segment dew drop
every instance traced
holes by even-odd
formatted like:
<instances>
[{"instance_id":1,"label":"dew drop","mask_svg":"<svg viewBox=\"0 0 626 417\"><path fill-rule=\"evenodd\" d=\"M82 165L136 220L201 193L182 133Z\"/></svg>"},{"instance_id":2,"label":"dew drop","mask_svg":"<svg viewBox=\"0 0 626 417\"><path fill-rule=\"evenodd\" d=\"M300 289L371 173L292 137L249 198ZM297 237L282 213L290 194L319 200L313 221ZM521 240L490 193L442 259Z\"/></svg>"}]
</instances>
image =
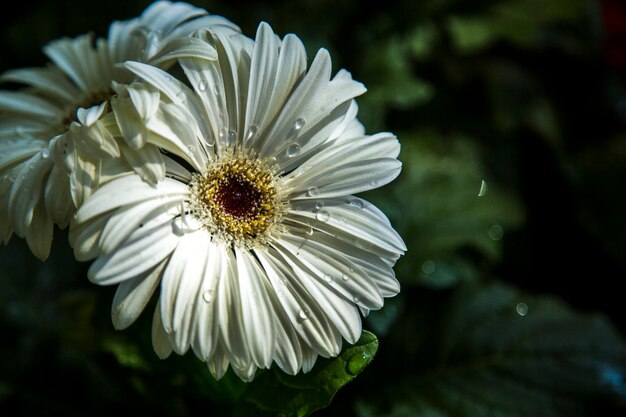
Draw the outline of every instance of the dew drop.
<instances>
[{"instance_id":1,"label":"dew drop","mask_svg":"<svg viewBox=\"0 0 626 417\"><path fill-rule=\"evenodd\" d=\"M201 80L199 84L198 85L198 90L202 92L206 91L207 89L207 84L208 84L206 80Z\"/></svg>"},{"instance_id":2,"label":"dew drop","mask_svg":"<svg viewBox=\"0 0 626 417\"><path fill-rule=\"evenodd\" d=\"M324 207L324 203L320 201L319 201L315 203L315 209L318 210L322 209Z\"/></svg>"},{"instance_id":3,"label":"dew drop","mask_svg":"<svg viewBox=\"0 0 626 417\"><path fill-rule=\"evenodd\" d=\"M50 154L48 149L44 149L43 151L42 149L42 157L43 159L47 159L48 158Z\"/></svg>"},{"instance_id":4,"label":"dew drop","mask_svg":"<svg viewBox=\"0 0 626 417\"><path fill-rule=\"evenodd\" d=\"M319 195L319 190L317 187L313 186L309 188L307 192L307 195L313 197Z\"/></svg>"},{"instance_id":5,"label":"dew drop","mask_svg":"<svg viewBox=\"0 0 626 417\"><path fill-rule=\"evenodd\" d=\"M327 222L330 218L331 216L329 212L325 210L320 210L322 211L317 212L316 216L317 220L321 221L322 222Z\"/></svg>"},{"instance_id":6,"label":"dew drop","mask_svg":"<svg viewBox=\"0 0 626 417\"><path fill-rule=\"evenodd\" d=\"M297 118L294 124L293 130L297 131L301 130L304 126L306 122L303 118Z\"/></svg>"},{"instance_id":7,"label":"dew drop","mask_svg":"<svg viewBox=\"0 0 626 417\"><path fill-rule=\"evenodd\" d=\"M203 300L208 303L209 303L212 301L213 297L213 291L211 290L206 290L202 295Z\"/></svg>"},{"instance_id":8,"label":"dew drop","mask_svg":"<svg viewBox=\"0 0 626 417\"><path fill-rule=\"evenodd\" d=\"M191 153L195 152L195 147L192 145L188 145L187 149L188 147L188 149Z\"/></svg>"},{"instance_id":9,"label":"dew drop","mask_svg":"<svg viewBox=\"0 0 626 417\"><path fill-rule=\"evenodd\" d=\"M503 228L499 225L493 225L488 229L488 234L491 239L495 241L498 241L502 239L504 233Z\"/></svg>"},{"instance_id":10,"label":"dew drop","mask_svg":"<svg viewBox=\"0 0 626 417\"><path fill-rule=\"evenodd\" d=\"M516 312L518 315L523 317L527 315L529 309L527 304L523 302L521 302L517 304L515 308Z\"/></svg>"},{"instance_id":11,"label":"dew drop","mask_svg":"<svg viewBox=\"0 0 626 417\"><path fill-rule=\"evenodd\" d=\"M313 228L309 228L306 232L307 235L312 236L314 234L314 230Z\"/></svg>"},{"instance_id":12,"label":"dew drop","mask_svg":"<svg viewBox=\"0 0 626 417\"><path fill-rule=\"evenodd\" d=\"M331 283L333 282L333 278L332 276L328 274L324 274L323 277L324 281L328 282L326 283Z\"/></svg>"},{"instance_id":13,"label":"dew drop","mask_svg":"<svg viewBox=\"0 0 626 417\"><path fill-rule=\"evenodd\" d=\"M246 137L246 140L249 140L256 136L256 135L258 132L258 128L256 125L252 125L248 130Z\"/></svg>"},{"instance_id":14,"label":"dew drop","mask_svg":"<svg viewBox=\"0 0 626 417\"><path fill-rule=\"evenodd\" d=\"M286 153L288 157L292 157L297 156L300 152L301 149L300 145L296 143L293 143L287 148Z\"/></svg>"},{"instance_id":15,"label":"dew drop","mask_svg":"<svg viewBox=\"0 0 626 417\"><path fill-rule=\"evenodd\" d=\"M356 296L354 296L353 299L354 303L359 303L361 301L360 297Z\"/></svg>"},{"instance_id":16,"label":"dew drop","mask_svg":"<svg viewBox=\"0 0 626 417\"><path fill-rule=\"evenodd\" d=\"M377 180L371 180L369 183L370 186L375 187L377 186L378 182Z\"/></svg>"},{"instance_id":17,"label":"dew drop","mask_svg":"<svg viewBox=\"0 0 626 417\"><path fill-rule=\"evenodd\" d=\"M308 320L309 311L307 309L303 309L298 313L298 317L297 320L299 324L301 324L305 321Z\"/></svg>"},{"instance_id":18,"label":"dew drop","mask_svg":"<svg viewBox=\"0 0 626 417\"><path fill-rule=\"evenodd\" d=\"M367 352L357 352L353 356L349 358L346 364L346 372L351 375L356 376L368 365L371 360L371 354Z\"/></svg>"},{"instance_id":19,"label":"dew drop","mask_svg":"<svg viewBox=\"0 0 626 417\"><path fill-rule=\"evenodd\" d=\"M225 128L221 128L219 132L219 136L223 143L227 145L227 146L231 146L235 144L236 142L236 132L233 130L228 130L230 129L223 127Z\"/></svg>"},{"instance_id":20,"label":"dew drop","mask_svg":"<svg viewBox=\"0 0 626 417\"><path fill-rule=\"evenodd\" d=\"M485 180L482 180L481 183L480 189L478 195L478 197L482 197L487 194L488 189L487 184Z\"/></svg>"},{"instance_id":21,"label":"dew drop","mask_svg":"<svg viewBox=\"0 0 626 417\"><path fill-rule=\"evenodd\" d=\"M348 281L350 277L349 276L348 274L342 274L342 276L341 276L344 281Z\"/></svg>"},{"instance_id":22,"label":"dew drop","mask_svg":"<svg viewBox=\"0 0 626 417\"><path fill-rule=\"evenodd\" d=\"M177 99L179 103L184 103L186 100L186 95L184 91L179 91L176 95Z\"/></svg>"},{"instance_id":23,"label":"dew drop","mask_svg":"<svg viewBox=\"0 0 626 417\"><path fill-rule=\"evenodd\" d=\"M350 205L359 209L363 209L364 206L362 201L358 199L354 199L350 200Z\"/></svg>"}]
</instances>

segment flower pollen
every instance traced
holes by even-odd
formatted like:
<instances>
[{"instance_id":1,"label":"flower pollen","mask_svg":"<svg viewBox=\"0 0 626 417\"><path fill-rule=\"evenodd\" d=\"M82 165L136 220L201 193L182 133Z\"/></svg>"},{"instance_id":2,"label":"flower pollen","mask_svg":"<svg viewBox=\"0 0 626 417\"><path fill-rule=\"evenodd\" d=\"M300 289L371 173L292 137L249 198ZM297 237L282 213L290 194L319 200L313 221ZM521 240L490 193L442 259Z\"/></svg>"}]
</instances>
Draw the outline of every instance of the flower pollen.
<instances>
[{"instance_id":1,"label":"flower pollen","mask_svg":"<svg viewBox=\"0 0 626 417\"><path fill-rule=\"evenodd\" d=\"M193 215L218 239L233 243L237 246L250 248L259 243L265 242L265 238L280 221L283 212L282 205L276 191L275 174L268 164L263 161L242 155L226 155L210 165L204 174L197 173L192 175L190 185L192 197L190 203Z\"/></svg>"}]
</instances>

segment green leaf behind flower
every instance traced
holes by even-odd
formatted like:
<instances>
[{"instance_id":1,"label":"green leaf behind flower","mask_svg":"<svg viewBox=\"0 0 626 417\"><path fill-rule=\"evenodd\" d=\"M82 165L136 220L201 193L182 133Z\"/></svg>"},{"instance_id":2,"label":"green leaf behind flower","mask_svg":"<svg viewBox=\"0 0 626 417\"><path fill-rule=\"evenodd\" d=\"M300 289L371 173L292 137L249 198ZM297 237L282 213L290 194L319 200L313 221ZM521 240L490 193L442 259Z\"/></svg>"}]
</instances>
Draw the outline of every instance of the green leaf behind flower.
<instances>
[{"instance_id":1,"label":"green leaf behind flower","mask_svg":"<svg viewBox=\"0 0 626 417\"><path fill-rule=\"evenodd\" d=\"M245 399L256 404L259 408L266 411L268 416L285 417L304 417L315 411L328 405L339 389L352 380L371 362L378 348L378 340L374 334L364 331L360 339L355 344L344 349L338 357L333 359L319 359L310 373L290 376L273 369L258 376L251 384L245 395Z\"/></svg>"}]
</instances>

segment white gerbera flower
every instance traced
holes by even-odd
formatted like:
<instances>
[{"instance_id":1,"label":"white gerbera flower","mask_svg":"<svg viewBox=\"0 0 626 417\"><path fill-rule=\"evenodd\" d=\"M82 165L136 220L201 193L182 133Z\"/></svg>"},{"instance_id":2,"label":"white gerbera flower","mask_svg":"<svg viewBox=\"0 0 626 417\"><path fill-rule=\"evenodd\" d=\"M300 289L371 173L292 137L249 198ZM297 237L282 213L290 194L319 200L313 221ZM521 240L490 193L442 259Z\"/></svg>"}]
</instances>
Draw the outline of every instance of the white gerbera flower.
<instances>
[{"instance_id":1,"label":"white gerbera flower","mask_svg":"<svg viewBox=\"0 0 626 417\"><path fill-rule=\"evenodd\" d=\"M230 365L243 380L251 380L258 368L268 368L274 362L288 374L311 370L317 356L332 357L340 352L343 339L354 344L363 330L360 315L383 306L383 298L395 295L400 289L391 267L406 248L384 215L369 202L351 195L381 186L393 180L401 170L398 140L389 132L366 137L356 115L355 97L366 90L343 69L331 80L331 60L326 50L320 49L307 72L305 50L298 38L289 34L281 42L267 24L260 24L255 43L241 35L229 36L214 31L197 34L219 52L217 61L179 60L194 90L155 67L135 62L126 65L150 87L160 91L160 104L146 126L168 151L166 180L151 186L134 173L112 180L94 193L78 211L69 236L78 259L96 259L89 270L89 279L101 285L119 284L112 306L113 323L119 330L127 327L137 318L160 283L160 294L153 321L153 342L156 353L165 358L173 351L183 355L190 347L219 379Z\"/></svg>"},{"instance_id":2,"label":"white gerbera flower","mask_svg":"<svg viewBox=\"0 0 626 417\"><path fill-rule=\"evenodd\" d=\"M7 243L13 232L26 239L33 253L43 261L49 254L54 224L65 227L74 211L99 183L101 159L120 157L119 146L110 130L116 120L110 115L108 101L113 94L114 81L128 82L133 75L120 64L130 59L148 62L154 65L169 66L177 57L188 56L210 59L215 58L215 51L188 35L200 28L217 27L235 32L236 26L221 17L208 15L206 11L186 4L161 1L153 4L138 18L123 22L116 22L111 25L108 39L98 39L95 45L91 35L53 41L43 49L52 62L48 67L11 70L2 75L1 80L27 84L30 88L18 91L0 91L0 242Z\"/></svg>"}]
</instances>

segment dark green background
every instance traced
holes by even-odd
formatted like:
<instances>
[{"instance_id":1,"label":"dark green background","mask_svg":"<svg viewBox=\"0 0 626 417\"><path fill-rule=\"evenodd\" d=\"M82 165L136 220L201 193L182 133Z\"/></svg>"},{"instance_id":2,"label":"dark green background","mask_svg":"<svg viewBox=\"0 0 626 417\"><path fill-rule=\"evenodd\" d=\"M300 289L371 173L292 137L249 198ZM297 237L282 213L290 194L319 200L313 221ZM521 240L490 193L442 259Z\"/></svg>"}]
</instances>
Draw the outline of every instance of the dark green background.
<instances>
[{"instance_id":1,"label":"dark green background","mask_svg":"<svg viewBox=\"0 0 626 417\"><path fill-rule=\"evenodd\" d=\"M308 1L221 1L193 3L235 21L252 38L260 21L267 21L281 37L292 31L302 38L311 57L322 46L330 50L335 70L346 68L370 90L359 100L361 119L369 132L394 131L403 145L404 172L395 183L367 196L384 210L404 237L410 250L396 268L404 291L365 325L380 336L379 354L363 374L340 391L329 408L318 415L432 416L404 402L423 391L413 381L435 363L447 330L444 324L468 285L479 293L498 281L519 289L523 297L554 295L584 315L600 313L616 326L615 335L626 332L622 283L626 276L626 68L617 61L626 44L602 18L602 7L620 3L574 0L536 1L443 0L375 2L312 0ZM110 325L109 310L114 289L95 287L86 280L87 265L74 262L63 232L59 232L49 261L43 264L33 258L18 237L0 251L0 413L15 405L25 415L103 415L125 409L155 415L227 415L242 411L237 384L227 387L209 382L192 355L160 361L149 351L149 313L129 330L116 334ZM102 2L62 1L16 2L0 19L0 70L45 64L41 48L49 40L91 32L104 37L111 20L137 17L149 2L115 1ZM620 415L626 408L623 366L615 384L578 398L580 415ZM606 339L623 365L623 338ZM488 230L493 223L503 226L503 239L489 239ZM490 191L478 200L481 178L486 180ZM573 415L558 410L553 414L544 410L531 415ZM433 274L426 261L438 266Z\"/></svg>"}]
</instances>

